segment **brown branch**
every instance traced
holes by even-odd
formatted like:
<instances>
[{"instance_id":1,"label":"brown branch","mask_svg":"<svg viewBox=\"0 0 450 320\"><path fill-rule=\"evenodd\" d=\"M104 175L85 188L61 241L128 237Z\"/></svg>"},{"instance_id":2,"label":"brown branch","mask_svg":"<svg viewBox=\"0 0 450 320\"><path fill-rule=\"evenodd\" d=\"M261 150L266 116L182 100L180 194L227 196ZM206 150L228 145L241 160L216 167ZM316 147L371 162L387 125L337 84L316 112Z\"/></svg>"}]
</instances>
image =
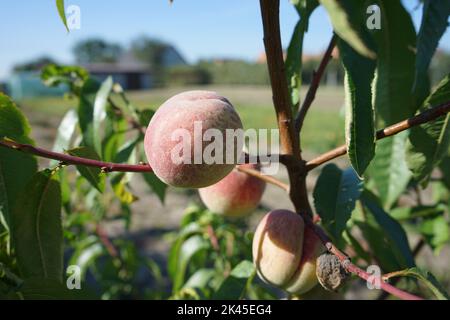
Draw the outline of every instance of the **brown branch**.
<instances>
[{"instance_id":1,"label":"brown branch","mask_svg":"<svg viewBox=\"0 0 450 320\"><path fill-rule=\"evenodd\" d=\"M101 168L105 172L111 172L115 171L122 172L153 172L150 166L146 164L141 164L135 165L106 162L90 159L68 155L69 154L60 153L33 146L28 144L24 144L4 139L0 139L0 146L12 149L42 157L49 159L54 159L69 165L81 165Z\"/></svg>"},{"instance_id":2,"label":"brown branch","mask_svg":"<svg viewBox=\"0 0 450 320\"><path fill-rule=\"evenodd\" d=\"M298 136L295 131L288 85L283 56L283 51L281 42L279 18L279 0L260 0L260 5L263 25L264 39L264 43L273 97L273 101L277 117L278 126L280 133L281 150L283 154L296 160L297 161L290 161L291 165L287 166L290 184L289 196L295 207L297 212L305 212L312 213L307 196L306 181L306 172L302 161Z\"/></svg>"},{"instance_id":3,"label":"brown branch","mask_svg":"<svg viewBox=\"0 0 450 320\"><path fill-rule=\"evenodd\" d=\"M292 111L284 63L280 32L279 19L279 0L260 0L260 4L263 24L265 49L272 90L274 106L277 114L278 126L280 131L281 147L284 154L294 155L299 156L298 144L294 130L292 119Z\"/></svg>"},{"instance_id":4,"label":"brown branch","mask_svg":"<svg viewBox=\"0 0 450 320\"><path fill-rule=\"evenodd\" d=\"M263 175L260 171L253 169L240 166L235 167L240 171L257 178L266 182L274 185L286 191L287 192L289 192L289 186L286 184L282 182L271 176L265 175Z\"/></svg>"},{"instance_id":5,"label":"brown branch","mask_svg":"<svg viewBox=\"0 0 450 320\"><path fill-rule=\"evenodd\" d=\"M332 58L332 53L335 47L336 43L336 38L334 34L330 41L326 51L323 56L319 66L317 70L313 73L313 77L308 91L300 109L295 119L295 128L297 133L300 133L307 113L314 100L325 70L328 64Z\"/></svg>"},{"instance_id":6,"label":"brown branch","mask_svg":"<svg viewBox=\"0 0 450 320\"><path fill-rule=\"evenodd\" d=\"M409 119L400 122L383 129L379 130L376 135L377 140L379 140L394 135L411 128L434 120L450 112L450 101L423 112ZM314 159L307 162L306 166L307 172L325 163L338 157L347 154L347 149L345 144L341 146L336 148L321 155Z\"/></svg>"},{"instance_id":7,"label":"brown branch","mask_svg":"<svg viewBox=\"0 0 450 320\"><path fill-rule=\"evenodd\" d=\"M338 249L332 242L321 227L313 223L313 220L308 216L304 216L305 221L308 226L312 228L315 233L330 253L335 255L340 261L343 267L349 272L353 274L366 281L370 281L372 276L357 266L352 263L347 255ZM385 291L401 299L406 300L424 300L419 297L409 293L397 288L390 284L380 281L380 288ZM374 281L377 279L373 279Z\"/></svg>"}]
</instances>

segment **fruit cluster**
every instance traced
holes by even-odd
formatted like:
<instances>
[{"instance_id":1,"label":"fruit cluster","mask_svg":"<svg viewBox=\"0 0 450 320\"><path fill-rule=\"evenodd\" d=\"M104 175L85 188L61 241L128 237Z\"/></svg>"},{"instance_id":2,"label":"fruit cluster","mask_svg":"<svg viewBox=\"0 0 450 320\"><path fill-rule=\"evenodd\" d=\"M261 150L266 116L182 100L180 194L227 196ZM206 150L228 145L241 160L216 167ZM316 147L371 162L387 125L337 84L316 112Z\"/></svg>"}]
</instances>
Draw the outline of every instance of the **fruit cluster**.
<instances>
[{"instance_id":1,"label":"fruit cluster","mask_svg":"<svg viewBox=\"0 0 450 320\"><path fill-rule=\"evenodd\" d=\"M201 134L211 129L220 132L224 137L227 129L242 129L242 122L232 104L225 98L214 92L204 91L190 91L176 95L165 102L153 116L147 129L144 142L147 159L155 174L164 182L175 187L198 188L201 200L210 211L231 218L243 217L254 211L259 204L265 189L265 182L238 170L236 163L227 163L223 161L216 163L173 162L173 151L181 142L172 133L183 128L188 134L188 142L184 141L185 145L194 146L196 137L195 122L201 122ZM257 227L253 242L253 259L260 279L294 294L302 294L312 289L318 282L316 274L316 259L326 250L313 231L305 225L302 216L287 210L275 210L266 214ZM198 150L191 148L181 152L189 152L186 159L194 159ZM233 147L238 160L242 147L234 140ZM258 164L241 164L242 168L260 169Z\"/></svg>"}]
</instances>

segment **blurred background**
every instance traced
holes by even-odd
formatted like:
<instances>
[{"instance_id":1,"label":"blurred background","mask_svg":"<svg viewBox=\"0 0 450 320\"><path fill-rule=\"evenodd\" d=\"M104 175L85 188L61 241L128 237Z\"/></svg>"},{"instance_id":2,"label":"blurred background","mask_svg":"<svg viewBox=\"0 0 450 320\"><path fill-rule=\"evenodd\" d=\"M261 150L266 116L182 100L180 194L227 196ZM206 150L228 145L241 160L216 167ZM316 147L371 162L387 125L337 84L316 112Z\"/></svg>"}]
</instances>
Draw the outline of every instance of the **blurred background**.
<instances>
[{"instance_id":1,"label":"blurred background","mask_svg":"<svg viewBox=\"0 0 450 320\"><path fill-rule=\"evenodd\" d=\"M62 116L77 103L76 99L65 99L65 87L50 88L43 85L40 79L41 68L49 63L82 65L98 80L103 80L109 75L126 90L131 101L138 107L157 109L159 105L174 94L191 89L214 90L227 97L236 107L246 128L276 128L275 115L273 110L263 43L259 1L255 0L238 1L176 0L171 4L165 0L104 1L72 0L66 1L66 6L75 5L80 8L80 28L67 32L60 20L53 0L20 2L4 0L0 5L2 16L0 32L0 91L4 91L16 101L30 121L33 129L32 136L40 146L51 148ZM137 179L133 183L134 193L141 199L132 204L133 214L129 230L124 226L123 221L105 223L104 228L110 237L125 236L133 241L141 253L149 256L162 265L167 258L168 245L162 236L166 231L176 230L186 207L198 201L197 193L190 191L168 190L163 204L154 193L149 193L144 182ZM344 143L344 123L342 109L344 101L343 70L337 59L339 53L335 51L333 60L328 67L316 100L306 120L303 132L305 158L309 158ZM330 39L332 28L325 11L320 8L313 13L304 43L303 97L313 74ZM433 60L430 72L434 84L450 70L450 32L447 31ZM248 221L252 226L267 209L292 207L286 194L269 185L259 212ZM287 47L299 16L288 0L282 0L281 5L281 29L283 46ZM421 20L421 7L416 0L404 0L404 4L412 14L416 28ZM440 263L448 267L448 259L442 259L429 269L436 275L450 281ZM317 175L313 172L307 183L312 187ZM423 260L427 260L432 253L424 250ZM340 166L347 166L345 158L337 161ZM279 179L287 180L285 173L279 172ZM359 294L357 288L348 295Z\"/></svg>"}]
</instances>

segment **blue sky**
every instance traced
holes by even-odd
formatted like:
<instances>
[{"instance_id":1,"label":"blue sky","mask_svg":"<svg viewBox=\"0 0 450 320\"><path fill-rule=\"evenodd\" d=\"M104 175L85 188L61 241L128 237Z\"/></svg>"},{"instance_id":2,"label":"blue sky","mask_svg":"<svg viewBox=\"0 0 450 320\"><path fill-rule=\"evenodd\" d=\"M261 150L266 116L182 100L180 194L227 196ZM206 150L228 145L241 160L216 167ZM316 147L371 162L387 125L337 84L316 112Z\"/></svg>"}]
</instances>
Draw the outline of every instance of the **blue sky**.
<instances>
[{"instance_id":1,"label":"blue sky","mask_svg":"<svg viewBox=\"0 0 450 320\"><path fill-rule=\"evenodd\" d=\"M71 49L77 41L91 37L98 37L128 45L133 38L143 34L156 37L174 44L189 62L194 62L200 58L217 57L231 57L251 60L256 58L263 50L261 21L258 0L177 0L170 6L167 0L132 0L126 1L94 0L66 0L66 5L75 4L81 8L81 29L67 34L59 19L53 0L40 0L38 1L2 1L0 8L2 15L0 22L0 79L5 79L13 65L43 55L49 55L64 63L71 63L73 59ZM320 8L313 14L310 26L310 30L306 36L305 53L320 53L326 46L331 34L331 27L324 10ZM287 45L298 17L288 0L281 0L281 27L283 46ZM441 47L450 50L450 31L441 39ZM413 15L416 26L420 21L421 10L415 10ZM403 0L409 9L413 9L418 0Z\"/></svg>"}]
</instances>

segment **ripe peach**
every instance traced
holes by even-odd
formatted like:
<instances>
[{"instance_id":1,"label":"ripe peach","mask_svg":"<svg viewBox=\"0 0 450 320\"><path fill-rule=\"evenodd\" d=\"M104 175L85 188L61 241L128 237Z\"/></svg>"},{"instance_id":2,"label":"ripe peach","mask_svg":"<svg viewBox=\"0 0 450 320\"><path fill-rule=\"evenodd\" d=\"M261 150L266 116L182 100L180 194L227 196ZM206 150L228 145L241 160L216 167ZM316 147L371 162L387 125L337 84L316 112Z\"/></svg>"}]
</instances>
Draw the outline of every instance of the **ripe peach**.
<instances>
[{"instance_id":1,"label":"ripe peach","mask_svg":"<svg viewBox=\"0 0 450 320\"><path fill-rule=\"evenodd\" d=\"M266 182L235 169L223 179L217 183L208 187L199 189L199 195L206 207L213 212L229 217L242 217L252 212L258 205L265 189ZM257 170L259 169L259 165L255 164L244 164L240 167L245 167Z\"/></svg>"},{"instance_id":2,"label":"ripe peach","mask_svg":"<svg viewBox=\"0 0 450 320\"><path fill-rule=\"evenodd\" d=\"M211 185L219 181L232 171L236 163L226 163L226 153L233 152L235 162L239 158L243 146L238 144L235 139L231 145L233 151L226 148L226 129L242 129L242 124L239 116L230 102L225 98L214 92L206 91L189 91L176 95L169 99L156 111L149 124L145 135L144 144L145 151L148 161L154 172L161 180L170 185L178 187L199 188ZM215 135L209 142L202 138L208 129L217 129L211 131L219 132L223 138L223 153L218 156L224 161L205 162L203 156L204 149L215 140ZM174 161L174 153L188 161ZM184 147L180 149L180 144L188 147L187 152ZM187 137L178 133L186 133ZM197 129L200 123L200 130Z\"/></svg>"},{"instance_id":3,"label":"ripe peach","mask_svg":"<svg viewBox=\"0 0 450 320\"><path fill-rule=\"evenodd\" d=\"M276 286L282 287L288 284L295 273L301 260L303 244L304 221L300 216L288 210L273 210L264 216L257 228L254 236L252 248L253 254L253 259L259 276L265 281Z\"/></svg>"},{"instance_id":4,"label":"ripe peach","mask_svg":"<svg viewBox=\"0 0 450 320\"><path fill-rule=\"evenodd\" d=\"M316 275L316 259L325 249L320 240L310 228L305 225L303 219L295 213L287 210L275 210L268 213L262 220L256 230L253 242L253 259L260 277L266 282L279 287L290 293L297 294L302 294L312 289L318 282Z\"/></svg>"}]
</instances>

